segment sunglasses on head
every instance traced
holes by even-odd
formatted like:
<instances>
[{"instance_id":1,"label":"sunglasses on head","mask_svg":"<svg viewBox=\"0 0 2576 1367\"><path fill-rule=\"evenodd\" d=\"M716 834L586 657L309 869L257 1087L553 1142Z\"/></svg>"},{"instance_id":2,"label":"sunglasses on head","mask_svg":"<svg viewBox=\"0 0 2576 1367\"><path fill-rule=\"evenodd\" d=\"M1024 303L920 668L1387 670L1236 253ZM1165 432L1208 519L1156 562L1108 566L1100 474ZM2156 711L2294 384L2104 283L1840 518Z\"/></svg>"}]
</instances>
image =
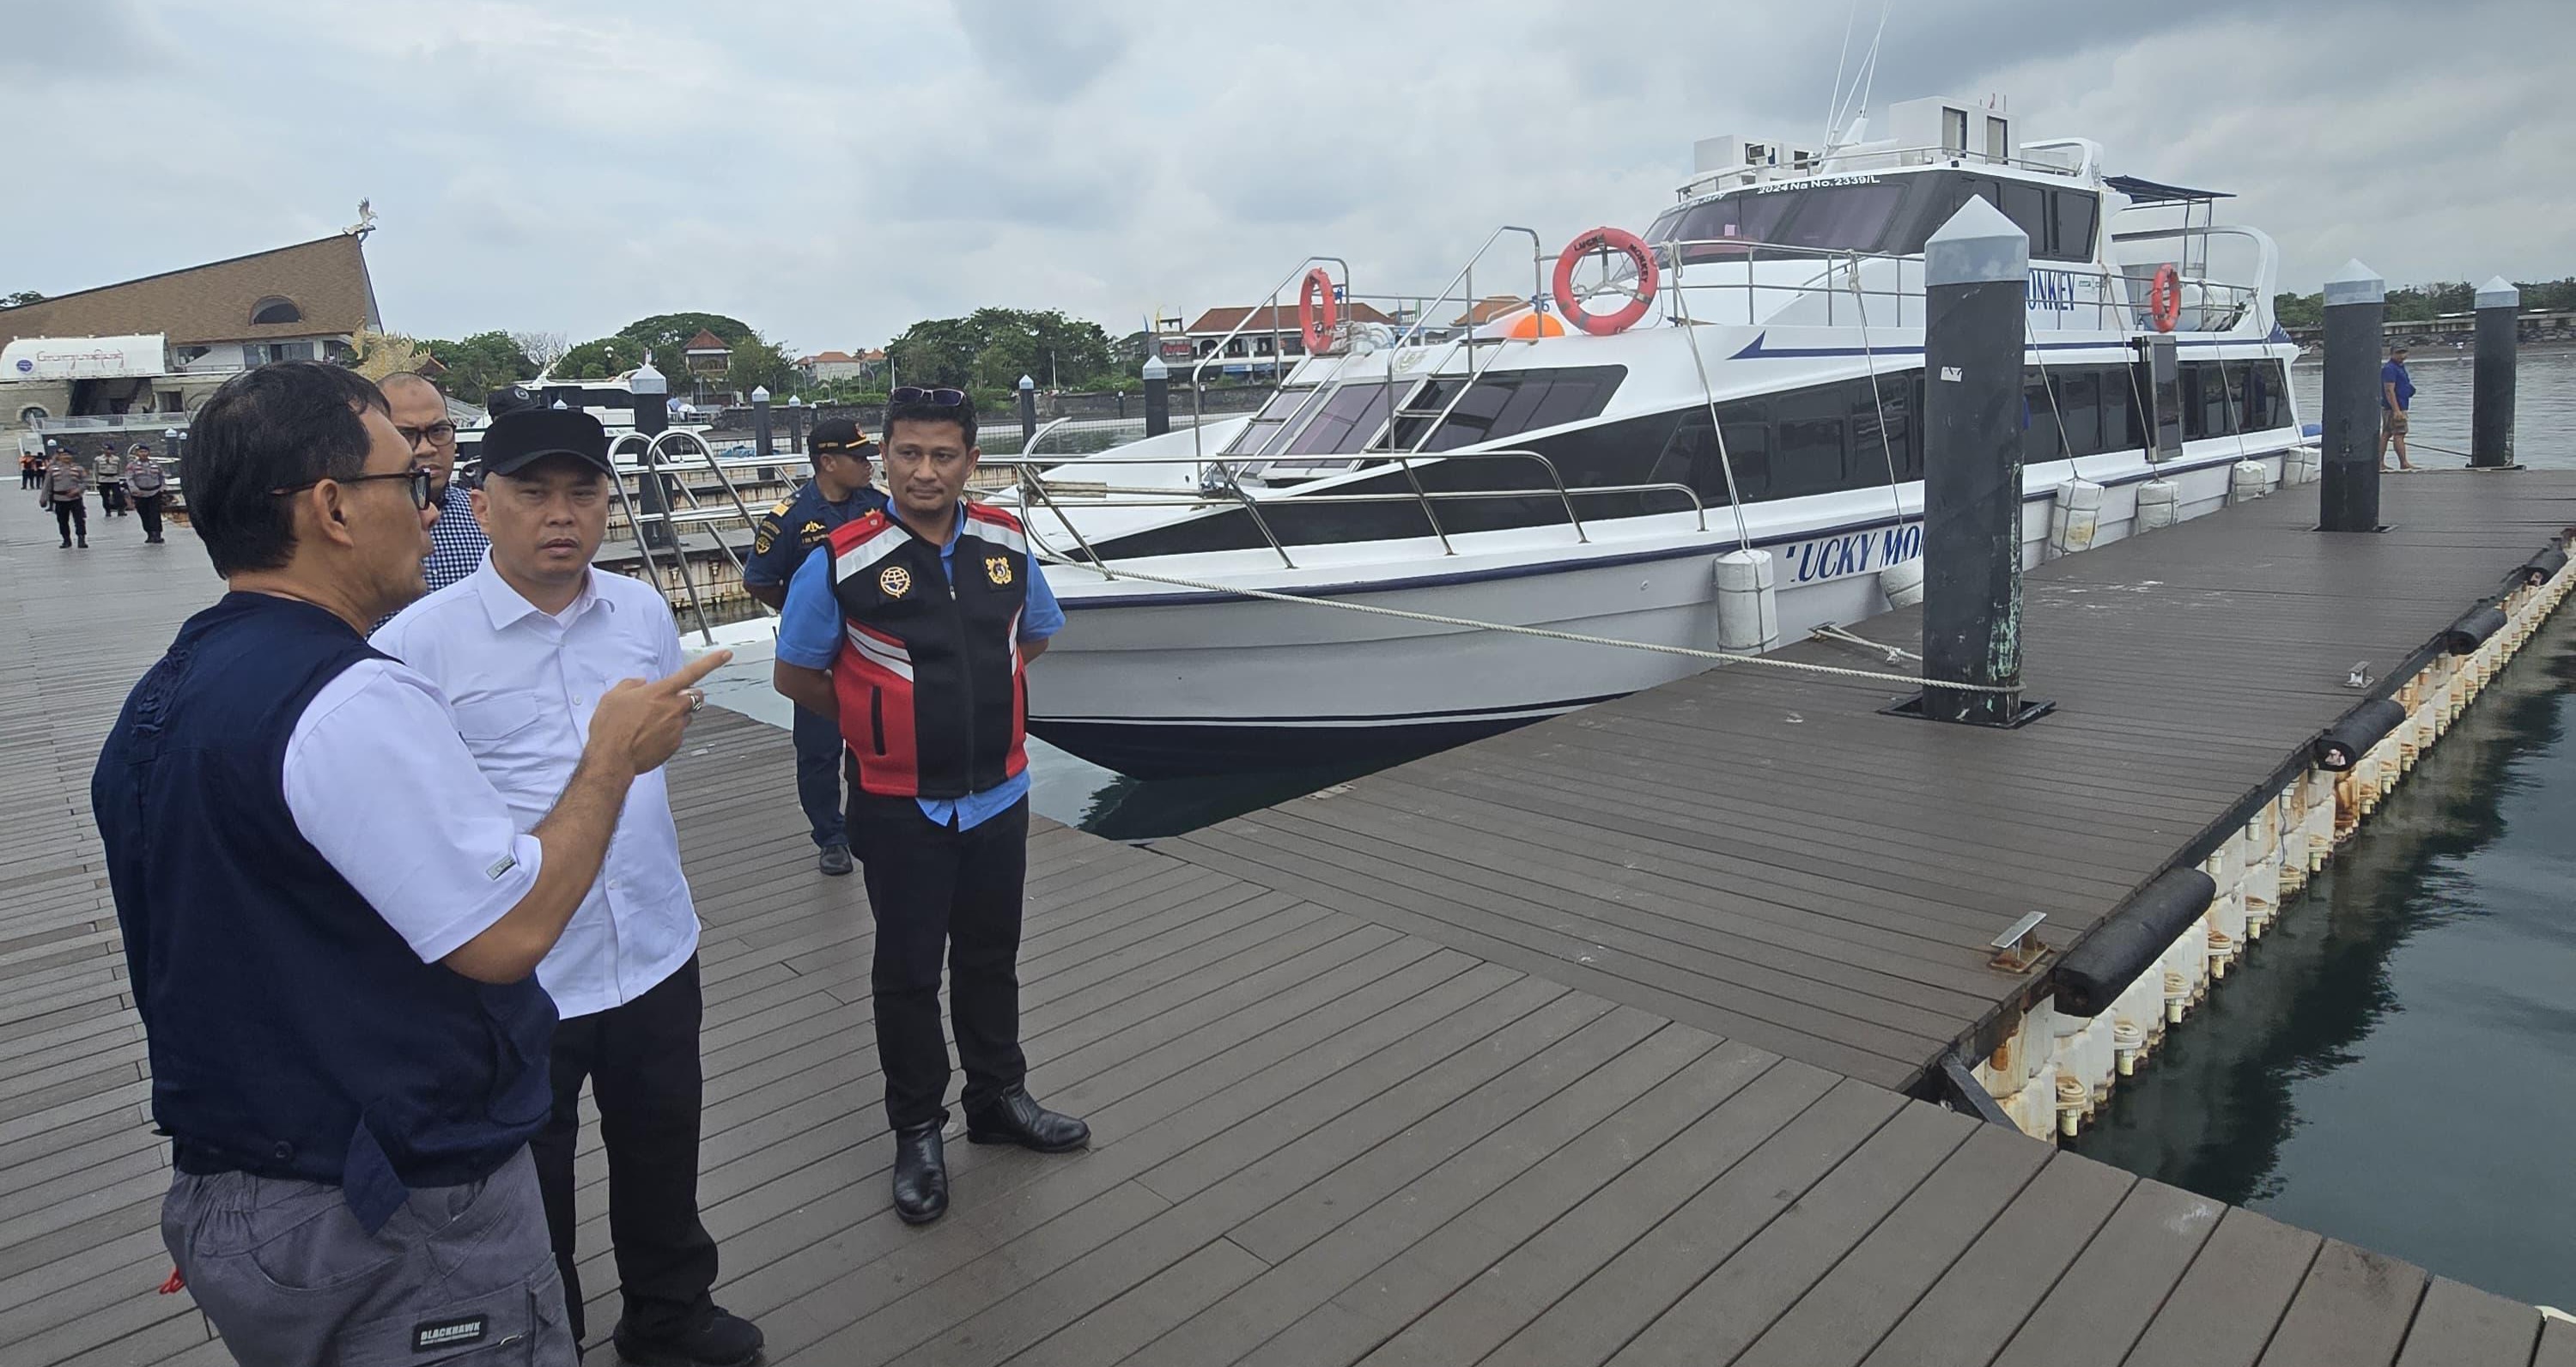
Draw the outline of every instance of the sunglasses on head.
<instances>
[{"instance_id":1,"label":"sunglasses on head","mask_svg":"<svg viewBox=\"0 0 2576 1367\"><path fill-rule=\"evenodd\" d=\"M968 398L964 390L955 388L926 388L914 386L902 386L891 390L888 401L893 404L924 404L943 407L961 406Z\"/></svg>"}]
</instances>

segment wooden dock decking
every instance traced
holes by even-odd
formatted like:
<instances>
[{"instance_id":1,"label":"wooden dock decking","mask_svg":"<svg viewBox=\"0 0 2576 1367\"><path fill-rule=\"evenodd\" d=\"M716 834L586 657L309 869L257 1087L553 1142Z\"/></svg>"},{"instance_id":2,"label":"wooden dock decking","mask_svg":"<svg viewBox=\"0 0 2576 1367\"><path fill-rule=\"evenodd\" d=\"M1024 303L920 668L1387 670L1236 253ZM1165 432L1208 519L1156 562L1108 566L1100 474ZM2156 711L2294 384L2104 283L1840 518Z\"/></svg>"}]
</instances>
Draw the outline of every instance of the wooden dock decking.
<instances>
[{"instance_id":1,"label":"wooden dock decking","mask_svg":"<svg viewBox=\"0 0 2576 1367\"><path fill-rule=\"evenodd\" d=\"M672 772L685 856L706 926L704 1205L725 1260L718 1298L768 1329L774 1361L829 1363L2093 1363L2576 1364L2576 1327L2399 1263L2115 1170L1890 1091L2018 985L1969 957L2020 902L2080 926L2176 851L2349 696L2336 683L2357 658L2394 666L2569 518L2576 480L2530 475L2453 490L2431 476L2391 488L2392 534L2315 549L2293 495L2046 568L2032 580L2031 679L2063 715L2006 737L1867 718L1874 693L1736 668L1378 776L1147 851L1033 822L1023 1024L1039 1095L1092 1119L1098 1147L1059 1159L956 1145L951 1215L917 1231L892 1217L867 992L868 921L858 880L814 876L783 734L721 713L702 718ZM157 1208L167 1179L85 791L98 740L130 681L217 585L187 534L147 551L130 520L92 522L92 551L58 551L31 505L0 513L0 669L19 704L0 720L0 805L18 836L0 867L0 1359L16 1365L226 1361L184 1296L162 1297ZM2246 650L2244 671L2195 674L2187 641L2124 642L2160 602ZM615 1316L597 1153L587 1154L584 1243L595 1325ZM2102 588L2137 563L2216 549L2150 593ZM2328 619L2257 610L2273 595L2361 603L2385 588L2385 608ZM2116 835L2060 818L2080 809L2120 816Z\"/></svg>"}]
</instances>

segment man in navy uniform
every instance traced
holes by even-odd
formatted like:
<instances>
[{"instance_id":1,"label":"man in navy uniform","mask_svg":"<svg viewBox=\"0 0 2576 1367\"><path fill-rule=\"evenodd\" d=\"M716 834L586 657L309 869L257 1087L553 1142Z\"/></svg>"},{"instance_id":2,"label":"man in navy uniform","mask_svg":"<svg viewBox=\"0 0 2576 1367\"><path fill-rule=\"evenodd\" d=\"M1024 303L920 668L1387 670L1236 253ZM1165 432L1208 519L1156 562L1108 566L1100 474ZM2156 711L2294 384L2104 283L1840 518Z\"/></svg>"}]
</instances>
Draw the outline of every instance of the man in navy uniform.
<instances>
[{"instance_id":1,"label":"man in navy uniform","mask_svg":"<svg viewBox=\"0 0 2576 1367\"><path fill-rule=\"evenodd\" d=\"M870 459L877 449L851 420L830 418L816 425L810 439L814 476L791 497L775 506L756 527L753 553L742 569L747 593L773 610L783 607L787 584L798 568L839 526L886 507L886 497L871 486ZM832 717L797 707L793 730L800 802L810 822L820 870L827 875L848 875L853 866L842 785L844 746Z\"/></svg>"},{"instance_id":2,"label":"man in navy uniform","mask_svg":"<svg viewBox=\"0 0 2576 1367\"><path fill-rule=\"evenodd\" d=\"M374 385L337 365L288 361L235 376L195 416L182 463L192 522L230 592L190 620L131 693L100 756L91 792L151 1066L153 1120L172 1138L174 1174L161 1225L179 1274L237 1359L247 1364L427 1360L509 1344L515 1359L567 1367L577 1359L528 1145L552 1110L546 1063L557 1012L533 974L592 887L631 784L672 755L721 651L654 683L625 679L601 697L578 766L533 831L522 831L459 737L451 708L433 684L366 645L364 626L421 595L431 489Z\"/></svg>"},{"instance_id":3,"label":"man in navy uniform","mask_svg":"<svg viewBox=\"0 0 2576 1367\"><path fill-rule=\"evenodd\" d=\"M892 1196L899 1217L914 1225L939 1218L949 1203L942 1140L949 1062L937 997L947 962L968 1138L1055 1153L1084 1146L1090 1131L1080 1119L1046 1110L1029 1095L1019 1033L1016 962L1021 932L1028 817L1023 669L1065 620L1013 515L963 499L978 458L975 410L962 390L904 388L890 395L883 456L893 505L844 524L795 572L786 595L774 667L775 688L802 708L836 720L858 773L848 826L863 868L876 931L871 984L888 1119L898 1141Z\"/></svg>"}]
</instances>

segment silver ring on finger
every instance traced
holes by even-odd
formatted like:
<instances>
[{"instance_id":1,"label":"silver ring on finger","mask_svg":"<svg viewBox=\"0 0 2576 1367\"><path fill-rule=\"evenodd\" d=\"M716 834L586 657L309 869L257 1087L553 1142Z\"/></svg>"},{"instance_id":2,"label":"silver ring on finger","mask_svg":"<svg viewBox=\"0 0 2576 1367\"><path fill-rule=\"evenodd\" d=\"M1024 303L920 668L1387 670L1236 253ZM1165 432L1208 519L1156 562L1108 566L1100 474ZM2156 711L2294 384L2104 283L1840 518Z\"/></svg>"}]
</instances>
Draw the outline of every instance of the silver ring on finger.
<instances>
[{"instance_id":1,"label":"silver ring on finger","mask_svg":"<svg viewBox=\"0 0 2576 1367\"><path fill-rule=\"evenodd\" d=\"M689 700L689 711L694 712L702 708L707 700L707 695L702 689L692 688L683 691Z\"/></svg>"}]
</instances>

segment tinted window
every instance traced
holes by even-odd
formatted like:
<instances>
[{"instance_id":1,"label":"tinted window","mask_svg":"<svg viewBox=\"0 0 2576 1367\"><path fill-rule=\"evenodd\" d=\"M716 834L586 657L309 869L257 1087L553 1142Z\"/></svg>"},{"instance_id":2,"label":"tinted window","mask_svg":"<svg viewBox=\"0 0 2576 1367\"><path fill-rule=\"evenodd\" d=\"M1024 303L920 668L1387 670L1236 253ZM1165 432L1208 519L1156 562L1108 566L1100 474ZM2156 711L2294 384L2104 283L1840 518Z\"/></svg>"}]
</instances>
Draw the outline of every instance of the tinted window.
<instances>
[{"instance_id":1,"label":"tinted window","mask_svg":"<svg viewBox=\"0 0 2576 1367\"><path fill-rule=\"evenodd\" d=\"M2036 465L2062 458L2063 452L2059 442L2058 422L2046 381L2040 371L2025 369L2022 407L2023 459L2025 465Z\"/></svg>"},{"instance_id":2,"label":"tinted window","mask_svg":"<svg viewBox=\"0 0 2576 1367\"><path fill-rule=\"evenodd\" d=\"M2290 418L2286 385L2282 382L2280 361L2266 360L2254 363L2247 381L2246 396L2247 425L2250 430L2260 431L2288 425Z\"/></svg>"},{"instance_id":3,"label":"tinted window","mask_svg":"<svg viewBox=\"0 0 2576 1367\"><path fill-rule=\"evenodd\" d=\"M1880 376L1875 383L1865 380L1851 387L1852 475L1857 483L1884 482L1891 476L1899 482L1920 478L1921 467L1911 416L1914 375Z\"/></svg>"},{"instance_id":4,"label":"tinted window","mask_svg":"<svg viewBox=\"0 0 2576 1367\"><path fill-rule=\"evenodd\" d=\"M2134 369L2127 367L2099 371L2102 400L2101 419L2101 449L2107 451L2137 450L2143 447L2145 427Z\"/></svg>"},{"instance_id":5,"label":"tinted window","mask_svg":"<svg viewBox=\"0 0 2576 1367\"><path fill-rule=\"evenodd\" d=\"M2069 191L2051 191L2050 196L2052 219L2049 253L2055 259L2074 261L2090 260L2098 208L2098 197L2090 193Z\"/></svg>"},{"instance_id":6,"label":"tinted window","mask_svg":"<svg viewBox=\"0 0 2576 1367\"><path fill-rule=\"evenodd\" d=\"M1496 441L1536 429L1558 426L1595 417L1603 411L1626 372L1624 367L1592 367L1579 369L1489 373L1476 381L1421 450L1440 451ZM1438 410L1446 405L1457 381L1431 381L1407 406L1419 410ZM1407 450L1429 417L1399 419L1393 442Z\"/></svg>"},{"instance_id":7,"label":"tinted window","mask_svg":"<svg viewBox=\"0 0 2576 1367\"><path fill-rule=\"evenodd\" d=\"M1875 251L1885 239L1906 191L1901 184L1881 183L1809 190L1799 193L1800 202L1775 239L1786 245L1817 249Z\"/></svg>"},{"instance_id":8,"label":"tinted window","mask_svg":"<svg viewBox=\"0 0 2576 1367\"><path fill-rule=\"evenodd\" d=\"M2101 375L2089 370L2055 376L2058 403L2071 453L2078 456L2097 454L2103 450L2101 411Z\"/></svg>"},{"instance_id":9,"label":"tinted window","mask_svg":"<svg viewBox=\"0 0 2576 1367\"><path fill-rule=\"evenodd\" d=\"M1838 490L1846 487L1850 476L1846 440L1851 396L1847 386L1837 384L1773 398L1773 435L1771 497L1786 498Z\"/></svg>"},{"instance_id":10,"label":"tinted window","mask_svg":"<svg viewBox=\"0 0 2576 1367\"><path fill-rule=\"evenodd\" d=\"M1274 395L1223 454L1230 455L1266 455L1275 450L1292 430L1298 417L1320 398L1323 392L1320 388L1285 389Z\"/></svg>"},{"instance_id":11,"label":"tinted window","mask_svg":"<svg viewBox=\"0 0 2576 1367\"><path fill-rule=\"evenodd\" d=\"M1392 400L1386 382L1349 383L1334 390L1311 421L1288 442L1286 455L1339 454L1357 452L1385 421Z\"/></svg>"},{"instance_id":12,"label":"tinted window","mask_svg":"<svg viewBox=\"0 0 2576 1367\"><path fill-rule=\"evenodd\" d=\"M2028 235L2031 256L2045 258L2050 253L2049 216L2047 209L2047 192L2040 186L2018 181L2007 181L2002 184L2002 209L2007 216Z\"/></svg>"}]
</instances>

